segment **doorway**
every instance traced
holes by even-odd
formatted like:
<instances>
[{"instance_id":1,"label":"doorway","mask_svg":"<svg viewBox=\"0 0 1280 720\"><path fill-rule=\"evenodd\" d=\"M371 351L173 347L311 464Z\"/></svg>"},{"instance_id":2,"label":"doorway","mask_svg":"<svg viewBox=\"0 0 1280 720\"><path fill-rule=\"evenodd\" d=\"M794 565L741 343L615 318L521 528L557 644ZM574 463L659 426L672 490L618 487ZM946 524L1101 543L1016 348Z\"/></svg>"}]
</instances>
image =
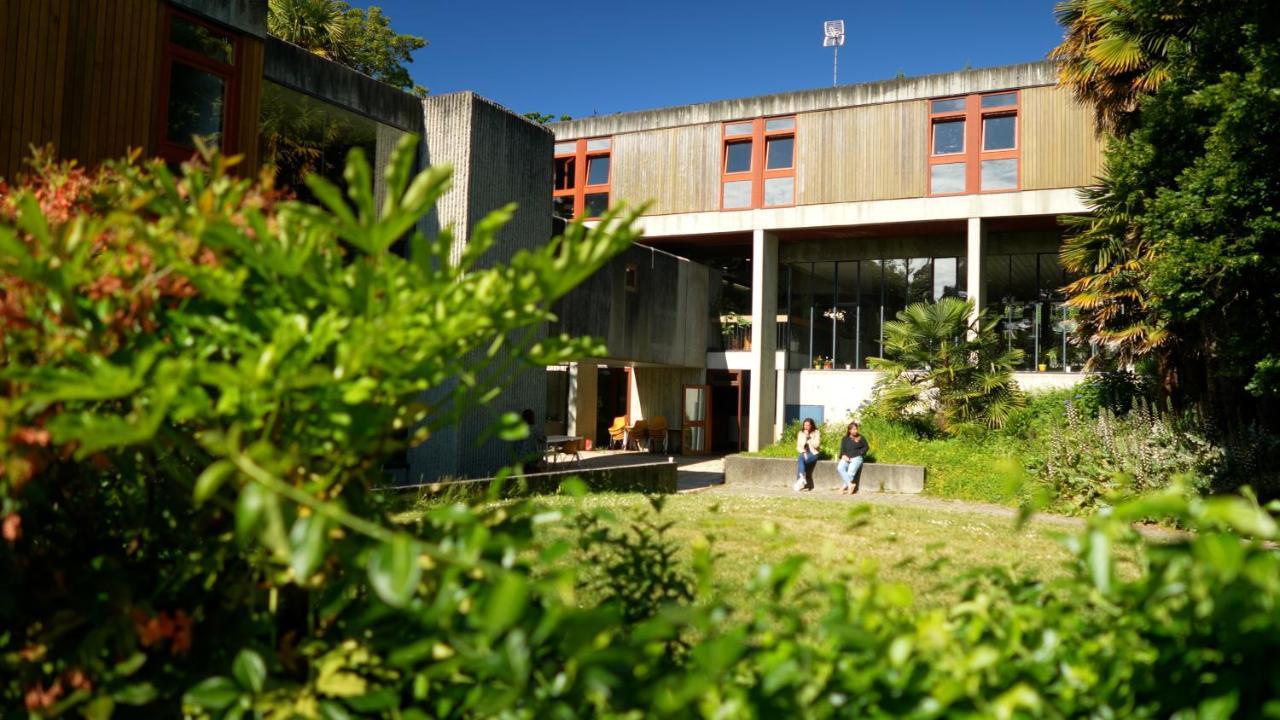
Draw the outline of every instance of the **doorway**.
<instances>
[{"instance_id":1,"label":"doorway","mask_svg":"<svg viewBox=\"0 0 1280 720\"><path fill-rule=\"evenodd\" d=\"M609 428L615 417L626 417L628 426L630 424L629 407L630 368L600 367L597 371L597 406L595 436L595 447L604 448L609 444Z\"/></svg>"},{"instance_id":2,"label":"doorway","mask_svg":"<svg viewBox=\"0 0 1280 720\"><path fill-rule=\"evenodd\" d=\"M750 373L744 370L707 370L707 379L711 394L711 419L710 446L713 453L732 453L744 451L749 421Z\"/></svg>"}]
</instances>

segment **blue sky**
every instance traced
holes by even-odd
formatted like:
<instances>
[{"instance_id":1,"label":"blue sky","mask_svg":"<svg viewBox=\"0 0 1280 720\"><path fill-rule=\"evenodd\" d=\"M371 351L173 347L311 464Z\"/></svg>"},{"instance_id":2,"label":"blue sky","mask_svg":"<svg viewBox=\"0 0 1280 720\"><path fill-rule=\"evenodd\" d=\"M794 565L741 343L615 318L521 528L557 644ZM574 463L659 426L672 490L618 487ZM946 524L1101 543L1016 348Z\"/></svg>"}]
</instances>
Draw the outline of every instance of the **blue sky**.
<instances>
[{"instance_id":1,"label":"blue sky","mask_svg":"<svg viewBox=\"0 0 1280 720\"><path fill-rule=\"evenodd\" d=\"M382 5L398 30L426 37L430 44L417 53L411 70L417 82L437 94L470 89L522 113L534 110L578 117L825 86L831 83L832 51L821 47L822 22L829 19L845 19L847 42L840 52L841 84L893 78L898 72L914 75L1042 59L1062 36L1054 21L1052 0L901 0L897 2L790 0L720 2L709 0L685 0L520 2L512 0L353 0L354 6Z\"/></svg>"}]
</instances>

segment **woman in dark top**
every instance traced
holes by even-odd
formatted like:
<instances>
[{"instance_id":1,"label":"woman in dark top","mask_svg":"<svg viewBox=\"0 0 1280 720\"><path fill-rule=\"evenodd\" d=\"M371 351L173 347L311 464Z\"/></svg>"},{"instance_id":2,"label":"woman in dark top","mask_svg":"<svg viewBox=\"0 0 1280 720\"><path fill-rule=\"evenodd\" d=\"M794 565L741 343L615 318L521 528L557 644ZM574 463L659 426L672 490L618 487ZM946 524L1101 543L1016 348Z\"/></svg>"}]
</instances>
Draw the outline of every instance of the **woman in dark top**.
<instances>
[{"instance_id":1,"label":"woman in dark top","mask_svg":"<svg viewBox=\"0 0 1280 720\"><path fill-rule=\"evenodd\" d=\"M851 422L848 427L848 434L841 440L840 457L836 470L843 480L840 492L844 494L857 493L857 487L856 482L865 456L869 449L867 441L860 435L858 422Z\"/></svg>"}]
</instances>

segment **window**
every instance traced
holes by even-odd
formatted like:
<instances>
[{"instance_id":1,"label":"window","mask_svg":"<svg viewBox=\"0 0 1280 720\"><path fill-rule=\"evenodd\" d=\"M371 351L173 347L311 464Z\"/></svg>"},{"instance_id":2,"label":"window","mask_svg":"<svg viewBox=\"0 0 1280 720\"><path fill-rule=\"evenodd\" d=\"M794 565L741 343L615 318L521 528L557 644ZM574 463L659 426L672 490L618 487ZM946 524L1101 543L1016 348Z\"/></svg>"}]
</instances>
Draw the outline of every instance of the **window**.
<instances>
[{"instance_id":1,"label":"window","mask_svg":"<svg viewBox=\"0 0 1280 720\"><path fill-rule=\"evenodd\" d=\"M229 154L237 150L236 100L238 87L240 44L236 35L168 7L166 11L166 41L164 46L163 73L160 88L157 149L160 155L171 162L181 162L194 153L196 136Z\"/></svg>"},{"instance_id":2,"label":"window","mask_svg":"<svg viewBox=\"0 0 1280 720\"><path fill-rule=\"evenodd\" d=\"M943 195L1017 190L1020 185L1019 135L1018 112L1019 93L1015 91L934 100L930 102L930 150L929 195Z\"/></svg>"},{"instance_id":3,"label":"window","mask_svg":"<svg viewBox=\"0 0 1280 720\"><path fill-rule=\"evenodd\" d=\"M757 118L759 119L726 123L723 127L722 209L731 210L794 205L795 201L795 144L796 118L792 117Z\"/></svg>"},{"instance_id":4,"label":"window","mask_svg":"<svg viewBox=\"0 0 1280 720\"><path fill-rule=\"evenodd\" d=\"M634 263L627 263L625 267L624 284L626 291L631 292L638 292L638 266Z\"/></svg>"},{"instance_id":5,"label":"window","mask_svg":"<svg viewBox=\"0 0 1280 720\"><path fill-rule=\"evenodd\" d=\"M608 210L611 181L611 138L593 138L555 143L554 171L553 215L567 219L579 217L588 219L598 217Z\"/></svg>"}]
</instances>

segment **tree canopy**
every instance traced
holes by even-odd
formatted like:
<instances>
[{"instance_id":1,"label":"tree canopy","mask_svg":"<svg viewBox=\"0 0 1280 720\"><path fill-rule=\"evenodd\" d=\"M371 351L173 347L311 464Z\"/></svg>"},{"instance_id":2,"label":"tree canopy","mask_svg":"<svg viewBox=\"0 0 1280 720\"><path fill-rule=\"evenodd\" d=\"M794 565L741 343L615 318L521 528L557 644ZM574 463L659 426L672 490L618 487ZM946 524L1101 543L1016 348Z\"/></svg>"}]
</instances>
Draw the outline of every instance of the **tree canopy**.
<instances>
[{"instance_id":1,"label":"tree canopy","mask_svg":"<svg viewBox=\"0 0 1280 720\"><path fill-rule=\"evenodd\" d=\"M1079 227L1063 247L1063 265L1082 276L1067 289L1088 336L1115 352L1120 362L1153 362L1166 394L1176 402L1196 405L1230 424L1274 415L1280 395L1280 358L1275 337L1280 327L1280 220L1280 171L1273 159L1280 156L1280 23L1267 3L1256 0L1187 3L1170 0L1139 0L1105 4L1116 17L1099 27L1128 28L1122 38L1110 40L1084 15L1062 12L1100 4L1072 0L1060 6L1060 17L1085 26L1068 25L1068 38L1093 32L1085 46L1094 58L1112 44L1115 63L1095 65L1087 86L1070 81L1082 61L1078 55L1064 61L1064 80L1099 111L1100 129L1113 132L1100 185L1086 194L1093 216L1075 221ZM1122 81L1136 93L1130 97L1109 90ZM1159 22L1165 35L1156 40L1152 24ZM1147 68L1147 81L1134 75L1138 68Z\"/></svg>"},{"instance_id":2,"label":"tree canopy","mask_svg":"<svg viewBox=\"0 0 1280 720\"><path fill-rule=\"evenodd\" d=\"M391 26L389 19L377 5L364 10L352 7L344 0L268 0L268 30L272 34L398 88L425 96L427 89L414 83L405 65L412 62L412 53L426 46L427 40L417 36L397 33Z\"/></svg>"}]
</instances>

